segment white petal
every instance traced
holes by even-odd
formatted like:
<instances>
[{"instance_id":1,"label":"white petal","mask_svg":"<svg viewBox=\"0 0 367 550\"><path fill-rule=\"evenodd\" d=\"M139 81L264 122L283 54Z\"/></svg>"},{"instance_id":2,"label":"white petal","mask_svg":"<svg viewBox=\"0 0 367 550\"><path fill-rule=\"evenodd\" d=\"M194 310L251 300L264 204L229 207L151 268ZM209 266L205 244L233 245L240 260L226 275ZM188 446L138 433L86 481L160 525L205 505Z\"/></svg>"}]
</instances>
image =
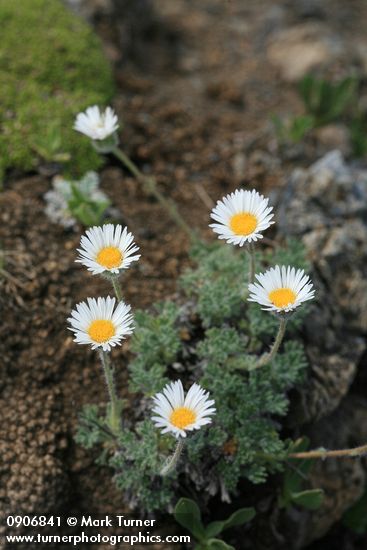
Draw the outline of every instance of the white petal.
<instances>
[{"instance_id":1,"label":"white petal","mask_svg":"<svg viewBox=\"0 0 367 550\"><path fill-rule=\"evenodd\" d=\"M80 248L78 249L79 255L76 262L81 263L85 266L94 274L100 274L104 272L108 272L117 274L124 269L128 269L132 262L139 260L140 254L135 254L140 248L135 245L133 235L127 231L127 228L122 229L121 225L106 224L101 227L97 226L91 228L86 231L86 234L81 237ZM122 262L118 265L114 267L108 268L97 261L98 255L101 250L108 247L114 247L118 249L122 257Z\"/></svg>"},{"instance_id":2,"label":"white petal","mask_svg":"<svg viewBox=\"0 0 367 550\"><path fill-rule=\"evenodd\" d=\"M132 316L128 313L131 308L122 302L118 304L115 310L116 299L108 296L107 298L103 298L99 297L98 300L91 298L87 298L87 302L80 302L71 313L71 315L68 320L71 326L67 327L74 333L76 343L92 345L92 349L100 347L106 351L110 351L111 347L121 344L122 340L133 331L132 320ZM93 341L88 332L90 325L94 320L101 320L112 321L116 333L104 342L99 342Z\"/></svg>"},{"instance_id":3,"label":"white petal","mask_svg":"<svg viewBox=\"0 0 367 550\"><path fill-rule=\"evenodd\" d=\"M252 283L248 286L249 292L249 296L248 301L256 302L266 307L262 308L270 311L285 312L293 310L307 300L313 299L315 291L308 275L301 269L296 269L290 266L279 266L277 265L264 273L256 274L256 282ZM284 288L291 290L295 295L294 303L290 303L282 307L278 307L272 303L269 296L271 292Z\"/></svg>"}]
</instances>

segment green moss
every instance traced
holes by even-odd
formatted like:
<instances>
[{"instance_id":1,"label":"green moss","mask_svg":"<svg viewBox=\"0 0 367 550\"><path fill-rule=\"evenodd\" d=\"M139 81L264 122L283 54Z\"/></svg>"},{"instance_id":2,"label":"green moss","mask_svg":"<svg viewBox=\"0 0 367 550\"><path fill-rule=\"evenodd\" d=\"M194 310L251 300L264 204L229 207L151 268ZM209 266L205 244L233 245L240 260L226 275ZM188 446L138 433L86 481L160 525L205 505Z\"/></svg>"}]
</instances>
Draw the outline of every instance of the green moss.
<instances>
[{"instance_id":1,"label":"green moss","mask_svg":"<svg viewBox=\"0 0 367 550\"><path fill-rule=\"evenodd\" d=\"M102 52L100 41L88 26L71 12L58 0L23 0L19 3L12 0L0 0L0 24L1 32L0 55L0 176L7 168L15 168L23 171L35 169L40 161L55 161L64 163L68 172L79 175L89 169L95 169L100 165L101 159L90 145L89 140L76 133L72 128L74 118L77 113L92 104L106 104L111 100L113 89L111 69Z\"/></svg>"}]
</instances>

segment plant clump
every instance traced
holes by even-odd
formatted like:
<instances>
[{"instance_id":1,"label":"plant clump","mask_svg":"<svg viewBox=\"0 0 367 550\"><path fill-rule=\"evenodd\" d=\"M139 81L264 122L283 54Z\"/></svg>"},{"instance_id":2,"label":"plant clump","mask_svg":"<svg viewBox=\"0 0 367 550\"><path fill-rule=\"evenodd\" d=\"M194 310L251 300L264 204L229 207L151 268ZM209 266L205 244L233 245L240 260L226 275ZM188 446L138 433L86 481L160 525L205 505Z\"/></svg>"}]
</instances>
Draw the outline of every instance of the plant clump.
<instances>
[{"instance_id":1,"label":"plant clump","mask_svg":"<svg viewBox=\"0 0 367 550\"><path fill-rule=\"evenodd\" d=\"M100 224L103 220L110 205L110 201L103 191L99 187L100 183L98 173L91 171L85 174L79 181L71 181L59 176L54 177L52 183L52 189L46 192L44 196L46 203L45 213L53 223L57 223L66 228L76 227L78 221L86 226Z\"/></svg>"},{"instance_id":2,"label":"plant clump","mask_svg":"<svg viewBox=\"0 0 367 550\"><path fill-rule=\"evenodd\" d=\"M288 391L304 379L307 361L298 332L305 308L290 318L287 339L280 352L270 364L257 368L257 360L272 342L278 322L276 318L247 301L246 279L249 265L247 257L235 248L216 244L200 244L193 249L191 255L197 266L183 274L180 284L183 298L176 303L170 302L159 304L153 312L137 312L134 318L136 327L132 343L134 357L129 366L131 391L138 393L140 405L135 407L131 424L125 424L115 443L115 451L104 451L99 460L115 469L115 481L132 507L137 505L148 511L173 507L182 485L198 496L197 500L203 504L218 493L225 502L236 496L240 480L246 478L254 483L264 482L268 474L282 469L282 461L287 453L289 444L280 437L280 418L286 415L289 402ZM167 380L183 376L187 386L196 381L214 397L217 411L210 429L191 433L186 442L185 458L168 477L158 476L162 465L162 457L174 449L174 438L158 433L149 417L152 396L164 386ZM90 406L83 412L77 439L86 447L109 442L109 435L100 428L103 424L103 413L95 406ZM257 253L257 259L267 263L287 263L302 268L307 267L299 243L289 242L286 248L270 253Z\"/></svg>"},{"instance_id":3,"label":"plant clump","mask_svg":"<svg viewBox=\"0 0 367 550\"><path fill-rule=\"evenodd\" d=\"M269 473L281 470L293 443L281 440L279 417L284 416L288 408L288 391L302 380L307 363L303 348L295 332L294 313L303 303L314 298L313 284L301 265L299 244L291 245L285 254L275 248L272 254L258 252L255 245L274 221L269 199L252 190L238 189L217 202L211 213L213 231L231 246L204 244L182 217L175 204L165 198L159 190L155 179L144 175L119 147L116 131L118 120L112 108L102 112L95 106L76 116L75 129L90 138L96 151L115 155L143 187L157 199L178 226L189 235L192 247L192 260L198 266L184 275L181 282L182 300L160 304L155 313L136 314L135 325L127 327L120 308L126 312L131 310L123 301L123 292L119 282L124 266L125 245L134 246L131 233L122 247L121 236L127 237L127 229L109 224L89 229L81 239L80 260L94 275L100 275L110 280L119 305L114 313L115 299L89 298L76 306L69 321L77 343L90 345L98 351L108 390L109 402L105 414L96 406L88 406L82 414L77 439L84 447L103 446L100 463L114 468L116 482L131 507L137 506L145 511L172 509L182 486L205 505L211 496L219 494L225 502L237 494L240 481L246 478L255 484L263 482ZM132 348L137 357L129 366L130 402L119 400L109 351L125 336L133 333ZM263 273L256 273L257 262L269 267L275 260L276 265ZM288 322L292 339L282 344ZM238 246L244 254L234 251Z\"/></svg>"},{"instance_id":4,"label":"plant clump","mask_svg":"<svg viewBox=\"0 0 367 550\"><path fill-rule=\"evenodd\" d=\"M288 117L284 119L277 115L273 116L273 121L277 138L280 144L284 146L290 143L296 144L302 141L311 130L335 123L344 123L349 133L353 157L363 157L366 153L367 149L366 126L367 128L366 111L359 97L358 91L361 85L360 79L356 75L346 77L338 81L334 82L324 79L317 78L311 74L307 74L299 84L299 94L304 106L304 113L297 116Z\"/></svg>"}]
</instances>

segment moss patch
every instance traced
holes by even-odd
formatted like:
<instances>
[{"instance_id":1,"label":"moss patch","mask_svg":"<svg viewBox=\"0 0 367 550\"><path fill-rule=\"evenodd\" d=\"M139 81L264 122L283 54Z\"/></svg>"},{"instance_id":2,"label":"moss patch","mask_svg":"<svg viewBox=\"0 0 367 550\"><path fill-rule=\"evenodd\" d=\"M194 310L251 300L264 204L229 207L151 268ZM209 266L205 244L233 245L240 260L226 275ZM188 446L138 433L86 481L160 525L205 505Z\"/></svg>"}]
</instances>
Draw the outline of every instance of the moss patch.
<instances>
[{"instance_id":1,"label":"moss patch","mask_svg":"<svg viewBox=\"0 0 367 550\"><path fill-rule=\"evenodd\" d=\"M86 23L75 16L58 0L23 0L19 3L12 0L0 0L0 26L1 30L0 61L0 179L6 169L15 168L24 171L35 169L41 161L64 163L66 171L77 175L100 166L101 160L90 145L89 141L73 130L72 125L76 113L92 104L106 104L111 100L113 92L113 81L110 67L103 54L100 42Z\"/></svg>"}]
</instances>

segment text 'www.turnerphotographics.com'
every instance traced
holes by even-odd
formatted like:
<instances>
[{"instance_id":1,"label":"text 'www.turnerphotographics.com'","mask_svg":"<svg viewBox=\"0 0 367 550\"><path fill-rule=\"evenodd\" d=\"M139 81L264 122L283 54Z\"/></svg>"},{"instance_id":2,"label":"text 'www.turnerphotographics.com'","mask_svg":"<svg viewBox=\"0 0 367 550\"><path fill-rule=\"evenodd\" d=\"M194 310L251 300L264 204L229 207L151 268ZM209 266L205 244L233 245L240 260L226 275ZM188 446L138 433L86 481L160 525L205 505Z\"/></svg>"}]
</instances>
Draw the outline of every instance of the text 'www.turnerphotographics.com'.
<instances>
[{"instance_id":1,"label":"text 'www.turnerphotographics.com'","mask_svg":"<svg viewBox=\"0 0 367 550\"><path fill-rule=\"evenodd\" d=\"M96 517L87 514L80 516L30 516L24 515L8 516L2 529L4 535L5 542L21 546L28 545L32 543L39 544L67 544L77 547L82 544L88 544L105 543L111 546L131 547L138 544L181 544L190 542L190 536L184 535L165 535L158 527L156 519L138 519L121 515L105 515Z\"/></svg>"}]
</instances>

